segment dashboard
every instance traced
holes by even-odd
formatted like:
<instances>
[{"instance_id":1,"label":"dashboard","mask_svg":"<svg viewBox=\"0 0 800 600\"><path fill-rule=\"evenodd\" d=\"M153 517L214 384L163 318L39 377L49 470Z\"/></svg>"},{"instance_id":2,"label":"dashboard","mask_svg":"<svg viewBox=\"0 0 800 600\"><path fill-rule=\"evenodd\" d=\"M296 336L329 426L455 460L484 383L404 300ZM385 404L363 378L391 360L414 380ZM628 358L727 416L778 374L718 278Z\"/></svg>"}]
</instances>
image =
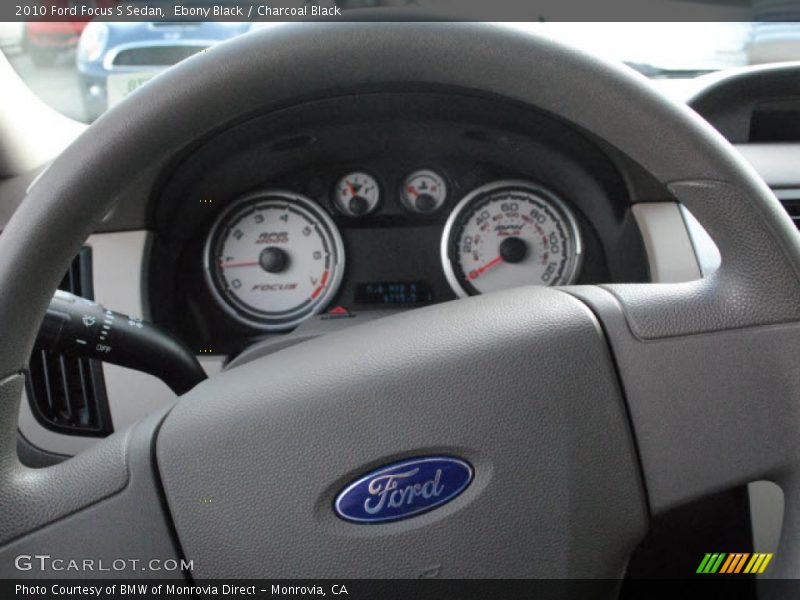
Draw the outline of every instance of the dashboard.
<instances>
[{"instance_id":1,"label":"dashboard","mask_svg":"<svg viewBox=\"0 0 800 600\"><path fill-rule=\"evenodd\" d=\"M607 143L547 113L470 90L402 88L343 90L333 98L312 98L269 114L250 114L209 134L148 171L133 175L112 209L86 242L92 259L88 275L96 300L128 314L141 315L171 331L194 350L209 375L304 340L371 319L517 284L545 285L688 281L713 271L720 256L700 225L645 170ZM696 92L690 103L752 162L795 218L800 211L796 165L800 135L789 137L782 123L799 95L795 66L785 66L724 73L690 81ZM116 431L169 404L175 396L162 382L146 374L103 363L101 386ZM42 426L26 401L20 412L20 431L36 448L73 455L92 445L97 438L55 432ZM36 172L0 182L0 225L9 218ZM654 87L685 102L684 81L654 80Z\"/></svg>"},{"instance_id":2,"label":"dashboard","mask_svg":"<svg viewBox=\"0 0 800 600\"><path fill-rule=\"evenodd\" d=\"M587 135L540 113L496 99L461 94L409 92L375 93L312 101L271 115L253 117L188 149L162 182L150 216L155 235L148 275L152 319L174 330L192 345L233 356L263 336L281 335L310 320L353 316L376 310L403 310L515 286L647 281L649 275L643 241L630 211L631 197L642 192L630 165Z\"/></svg>"}]
</instances>

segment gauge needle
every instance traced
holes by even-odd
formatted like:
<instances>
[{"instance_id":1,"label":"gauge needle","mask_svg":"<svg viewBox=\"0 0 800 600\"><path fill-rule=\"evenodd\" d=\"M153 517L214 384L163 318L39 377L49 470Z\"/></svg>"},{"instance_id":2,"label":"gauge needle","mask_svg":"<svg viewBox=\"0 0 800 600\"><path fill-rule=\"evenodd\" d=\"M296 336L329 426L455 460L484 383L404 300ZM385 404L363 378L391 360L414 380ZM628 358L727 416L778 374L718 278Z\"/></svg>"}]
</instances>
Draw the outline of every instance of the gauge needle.
<instances>
[{"instance_id":1,"label":"gauge needle","mask_svg":"<svg viewBox=\"0 0 800 600\"><path fill-rule=\"evenodd\" d=\"M412 186L407 186L407 192L412 195L416 197L418 194L417 190Z\"/></svg>"},{"instance_id":2,"label":"gauge needle","mask_svg":"<svg viewBox=\"0 0 800 600\"><path fill-rule=\"evenodd\" d=\"M473 280L503 261L501 255L496 257L482 266L470 272L467 279Z\"/></svg>"},{"instance_id":3,"label":"gauge needle","mask_svg":"<svg viewBox=\"0 0 800 600\"><path fill-rule=\"evenodd\" d=\"M221 268L241 267L248 266L254 266L259 264L258 261L237 261L239 262L234 262L220 263Z\"/></svg>"},{"instance_id":4,"label":"gauge needle","mask_svg":"<svg viewBox=\"0 0 800 600\"><path fill-rule=\"evenodd\" d=\"M346 180L346 184L348 187L352 196L356 196L361 186L357 186Z\"/></svg>"}]
</instances>

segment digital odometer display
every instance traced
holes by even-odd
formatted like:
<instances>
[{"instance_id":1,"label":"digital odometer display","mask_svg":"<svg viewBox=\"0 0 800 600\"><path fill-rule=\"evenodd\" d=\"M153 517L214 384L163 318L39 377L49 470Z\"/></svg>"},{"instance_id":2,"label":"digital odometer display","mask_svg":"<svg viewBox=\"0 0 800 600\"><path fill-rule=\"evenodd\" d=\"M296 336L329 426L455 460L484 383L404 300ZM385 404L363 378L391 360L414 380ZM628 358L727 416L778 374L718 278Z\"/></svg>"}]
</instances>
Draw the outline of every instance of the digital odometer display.
<instances>
[{"instance_id":1,"label":"digital odometer display","mask_svg":"<svg viewBox=\"0 0 800 600\"><path fill-rule=\"evenodd\" d=\"M579 234L574 218L567 208L555 195L531 183L511 181L501 181L484 186L470 193L458 204L449 218L443 234L441 252L444 270L451 287L460 296L474 295L524 285L564 285L572 282L577 270L581 251Z\"/></svg>"},{"instance_id":2,"label":"digital odometer display","mask_svg":"<svg viewBox=\"0 0 800 600\"><path fill-rule=\"evenodd\" d=\"M355 304L380 305L414 305L430 303L434 301L434 294L430 287L424 282L371 282L358 284L356 288L355 299Z\"/></svg>"}]
</instances>

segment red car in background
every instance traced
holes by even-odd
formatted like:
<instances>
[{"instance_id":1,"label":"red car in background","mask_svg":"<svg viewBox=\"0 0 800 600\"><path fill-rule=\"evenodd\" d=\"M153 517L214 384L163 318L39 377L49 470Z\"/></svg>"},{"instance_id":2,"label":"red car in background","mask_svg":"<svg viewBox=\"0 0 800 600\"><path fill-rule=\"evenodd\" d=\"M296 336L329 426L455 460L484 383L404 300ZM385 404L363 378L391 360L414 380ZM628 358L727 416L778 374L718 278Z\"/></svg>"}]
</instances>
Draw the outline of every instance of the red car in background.
<instances>
[{"instance_id":1,"label":"red car in background","mask_svg":"<svg viewBox=\"0 0 800 600\"><path fill-rule=\"evenodd\" d=\"M56 22L42 21L33 21L26 23L25 32L24 47L31 55L33 62L38 66L49 66L53 64L60 53L65 51L74 49L77 45L82 32L88 21L77 19ZM45 0L44 5L68 8L76 6L89 5L93 7L109 7L114 5L114 0Z\"/></svg>"},{"instance_id":2,"label":"red car in background","mask_svg":"<svg viewBox=\"0 0 800 600\"><path fill-rule=\"evenodd\" d=\"M61 22L27 22L25 30L25 47L30 52L33 62L38 66L48 66L53 64L59 53L76 47L81 34L87 23L75 21L65 21Z\"/></svg>"}]
</instances>

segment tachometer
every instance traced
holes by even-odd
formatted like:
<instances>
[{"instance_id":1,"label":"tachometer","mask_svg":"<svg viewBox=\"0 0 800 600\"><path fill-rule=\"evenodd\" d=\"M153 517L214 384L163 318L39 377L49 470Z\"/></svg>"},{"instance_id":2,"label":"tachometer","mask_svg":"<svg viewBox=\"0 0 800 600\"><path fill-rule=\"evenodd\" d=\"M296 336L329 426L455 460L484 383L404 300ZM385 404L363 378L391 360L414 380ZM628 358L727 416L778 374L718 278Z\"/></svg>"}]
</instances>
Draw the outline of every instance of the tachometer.
<instances>
[{"instance_id":1,"label":"tachometer","mask_svg":"<svg viewBox=\"0 0 800 600\"><path fill-rule=\"evenodd\" d=\"M265 330L277 330L289 328L321 310L337 291L344 270L344 251L340 234L329 216L311 200L291 192L279 191L264 191L240 199L222 213L213 227L206 246L206 273L212 292L224 309L241 322Z\"/></svg>"},{"instance_id":2,"label":"tachometer","mask_svg":"<svg viewBox=\"0 0 800 600\"><path fill-rule=\"evenodd\" d=\"M474 295L522 285L564 285L572 282L579 266L581 247L579 232L573 215L560 199L548 191L534 184L520 181L499 181L481 187L473 191L460 201L446 223L441 245L441 255L446 276L453 290L460 296Z\"/></svg>"}]
</instances>

